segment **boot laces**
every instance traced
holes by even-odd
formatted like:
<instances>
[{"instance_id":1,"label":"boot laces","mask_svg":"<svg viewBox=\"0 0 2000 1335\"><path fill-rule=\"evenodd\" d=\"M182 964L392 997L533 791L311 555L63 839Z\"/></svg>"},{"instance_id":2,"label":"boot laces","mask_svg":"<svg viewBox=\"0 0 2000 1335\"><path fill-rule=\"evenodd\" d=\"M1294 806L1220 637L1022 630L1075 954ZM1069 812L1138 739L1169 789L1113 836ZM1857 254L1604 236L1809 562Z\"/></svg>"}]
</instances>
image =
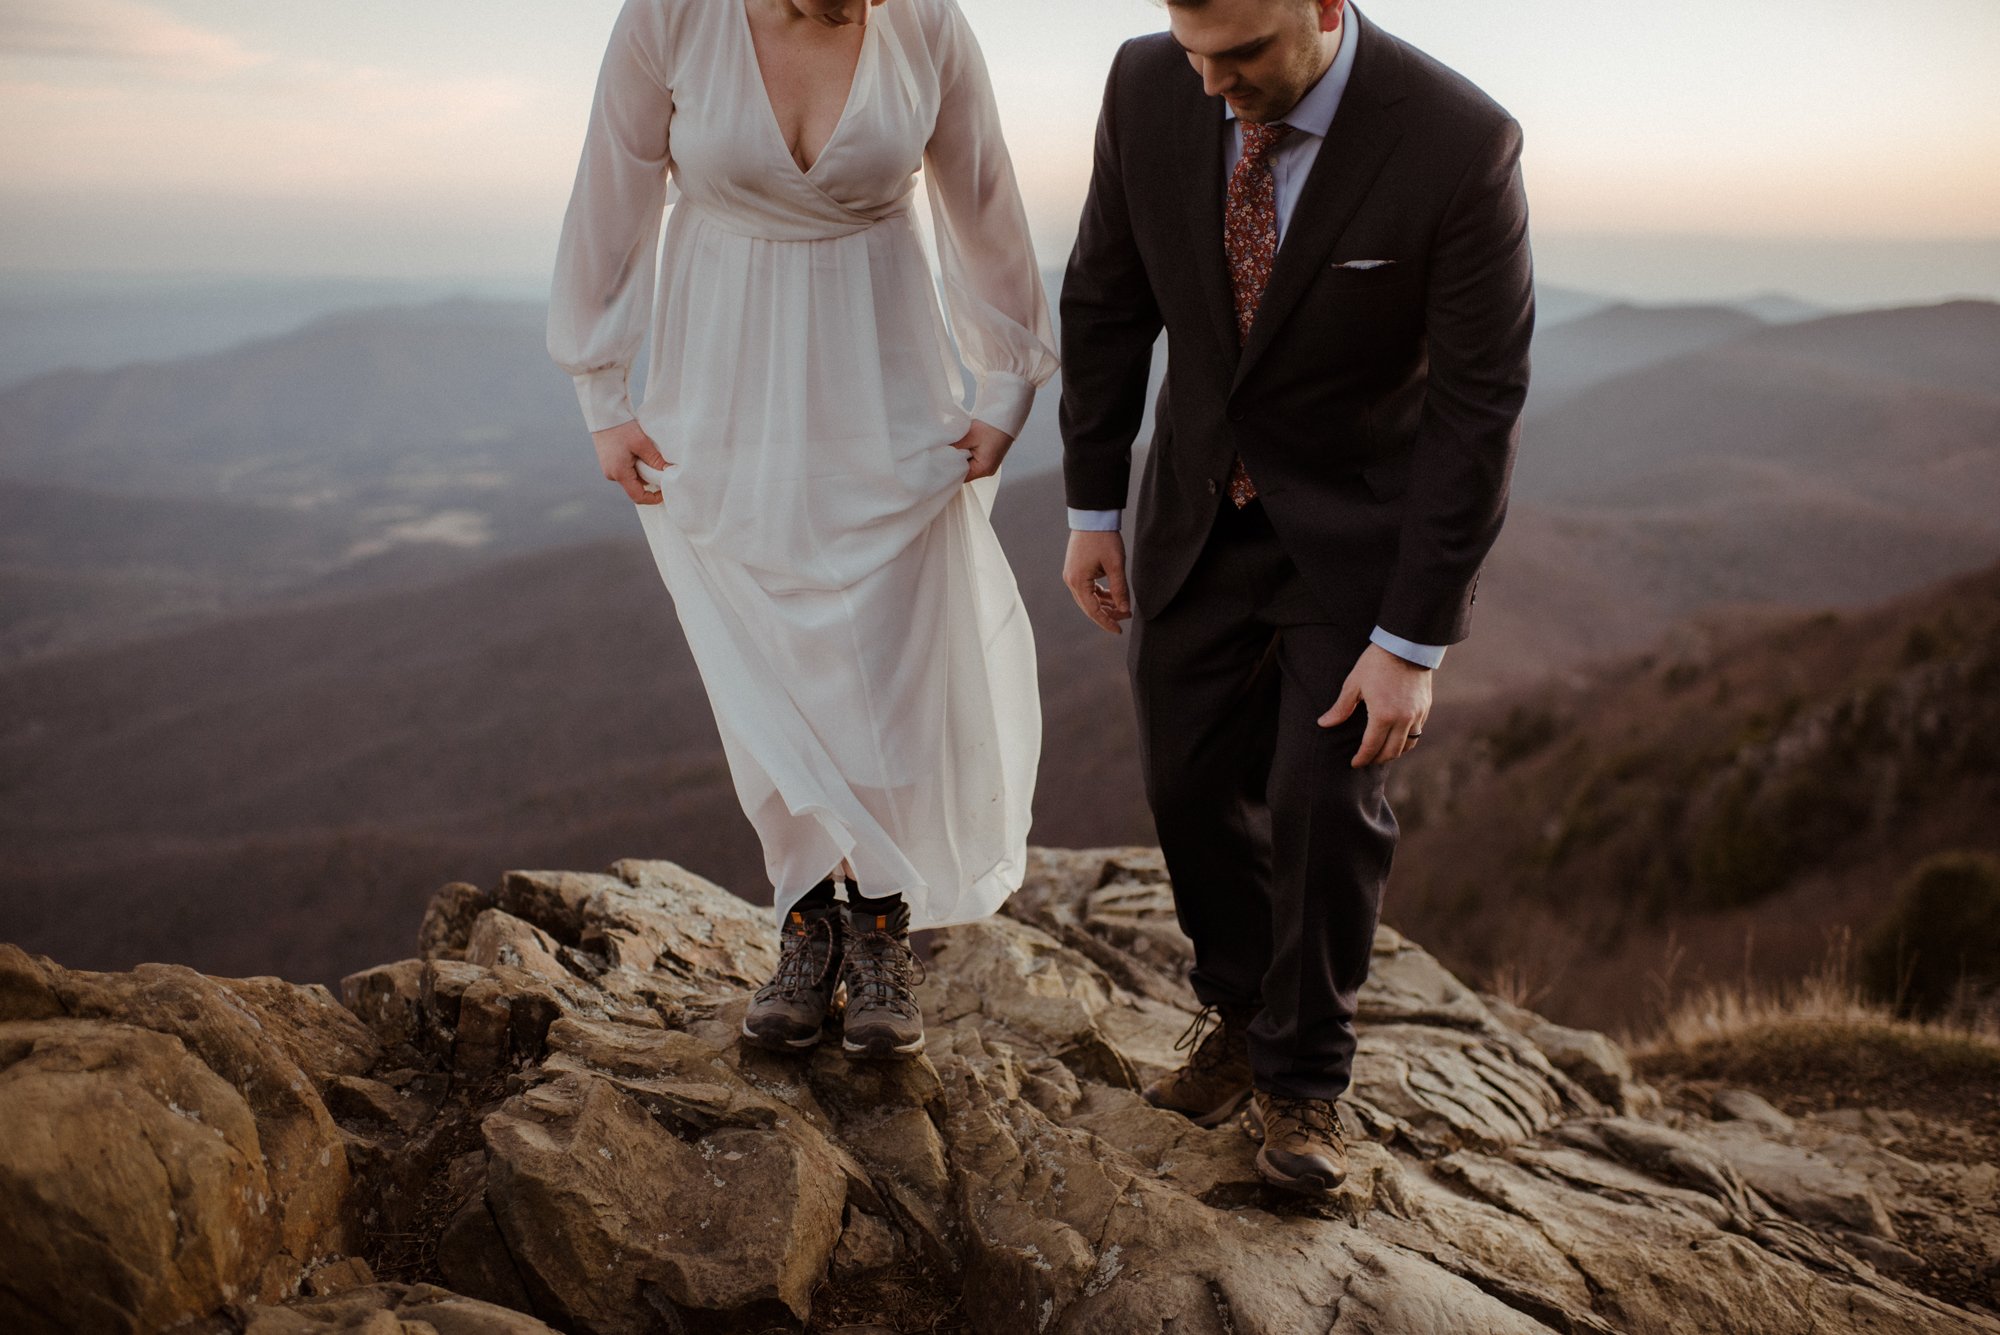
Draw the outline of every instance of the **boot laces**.
<instances>
[{"instance_id":1,"label":"boot laces","mask_svg":"<svg viewBox=\"0 0 2000 1335\"><path fill-rule=\"evenodd\" d=\"M1230 1057L1227 1020L1222 1017L1219 1007L1211 1004L1203 1006L1174 1045L1175 1050L1188 1054L1187 1064L1195 1070L1212 1070L1224 1064Z\"/></svg>"},{"instance_id":2,"label":"boot laces","mask_svg":"<svg viewBox=\"0 0 2000 1335\"><path fill-rule=\"evenodd\" d=\"M1330 1140L1339 1138L1339 1123L1331 1101L1313 1098L1273 1095L1268 1098L1268 1116L1273 1119L1280 1117L1289 1118L1321 1136Z\"/></svg>"},{"instance_id":3,"label":"boot laces","mask_svg":"<svg viewBox=\"0 0 2000 1335\"><path fill-rule=\"evenodd\" d=\"M817 916L808 919L803 928L788 926L784 934L781 958L772 979L759 990L758 996L767 996L775 992L793 999L805 991L823 988L831 975L835 960L835 929L831 916ZM824 951L814 949L823 936Z\"/></svg>"},{"instance_id":4,"label":"boot laces","mask_svg":"<svg viewBox=\"0 0 2000 1335\"><path fill-rule=\"evenodd\" d=\"M902 1015L913 1016L920 1012L910 990L927 979L927 968L910 947L905 938L885 929L876 928L863 931L851 946L848 955L850 1003L871 1004L888 1008Z\"/></svg>"}]
</instances>

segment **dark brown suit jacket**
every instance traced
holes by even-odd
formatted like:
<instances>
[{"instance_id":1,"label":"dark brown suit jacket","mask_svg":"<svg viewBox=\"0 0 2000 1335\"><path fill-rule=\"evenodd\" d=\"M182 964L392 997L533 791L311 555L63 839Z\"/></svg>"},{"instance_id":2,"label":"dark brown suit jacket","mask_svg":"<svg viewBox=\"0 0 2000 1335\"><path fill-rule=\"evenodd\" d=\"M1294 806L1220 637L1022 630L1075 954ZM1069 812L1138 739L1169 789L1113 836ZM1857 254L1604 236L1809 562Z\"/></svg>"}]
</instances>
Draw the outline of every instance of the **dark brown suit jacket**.
<instances>
[{"instance_id":1,"label":"dark brown suit jacket","mask_svg":"<svg viewBox=\"0 0 2000 1335\"><path fill-rule=\"evenodd\" d=\"M1140 616L1156 615L1181 585L1209 533L1234 452L1240 451L1284 548L1337 621L1372 624L1419 644L1449 644L1465 638L1477 574L1501 527L1526 386L1534 308L1519 125L1484 93L1431 58L1364 20L1348 87L1288 225L1255 324L1240 351L1222 239L1225 113L1167 33L1127 41L1112 64L1097 134L1093 179L1061 295L1066 494L1072 508L1123 508L1153 347L1163 326L1170 362L1142 484L1130 570ZM1343 260L1394 260L1376 268L1338 268Z\"/></svg>"}]
</instances>

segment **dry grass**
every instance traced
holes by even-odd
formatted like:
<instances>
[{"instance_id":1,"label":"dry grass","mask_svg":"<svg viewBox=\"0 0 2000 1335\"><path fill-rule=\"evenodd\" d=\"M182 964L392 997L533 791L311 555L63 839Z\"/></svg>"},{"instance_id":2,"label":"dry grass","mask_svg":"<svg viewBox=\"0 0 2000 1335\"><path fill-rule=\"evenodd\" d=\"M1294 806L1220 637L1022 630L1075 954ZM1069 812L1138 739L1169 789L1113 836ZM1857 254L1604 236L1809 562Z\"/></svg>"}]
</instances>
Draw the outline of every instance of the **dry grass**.
<instances>
[{"instance_id":1,"label":"dry grass","mask_svg":"<svg viewBox=\"0 0 2000 1335\"><path fill-rule=\"evenodd\" d=\"M1529 1010L1535 1010L1540 1002L1553 991L1553 982L1540 977L1536 969L1518 960L1505 960L1490 970L1486 976L1482 990L1496 995L1511 1004Z\"/></svg>"},{"instance_id":2,"label":"dry grass","mask_svg":"<svg viewBox=\"0 0 2000 1335\"><path fill-rule=\"evenodd\" d=\"M1963 1005L1947 1020L1917 1021L1897 1016L1894 1006L1868 999L1853 977L1853 940L1843 931L1832 935L1820 967L1800 981L1772 986L1746 980L1728 985L1709 984L1680 995L1671 988L1677 958L1671 942L1665 966L1654 980L1662 1005L1651 1032L1619 1038L1642 1077L1739 1084L1757 1090L1791 1112L1862 1106L1901 1108L1962 1122L1976 1136L2000 1144L2000 1015L1989 1000Z\"/></svg>"},{"instance_id":3,"label":"dry grass","mask_svg":"<svg viewBox=\"0 0 2000 1335\"><path fill-rule=\"evenodd\" d=\"M1754 1037L1788 1029L1804 1034L1864 1029L1919 1051L1964 1055L1977 1066L1984 1057L2000 1062L2000 1007L1970 999L1941 1020L1920 1022L1899 1017L1893 1004L1874 1001L1864 994L1854 975L1855 947L1851 934L1843 929L1830 933L1821 965L1801 980L1774 985L1758 983L1748 978L1729 984L1708 984L1684 994L1676 991L1673 979L1683 956L1670 933L1662 969L1653 976L1659 1017L1649 1033L1619 1037L1635 1060L1688 1054L1719 1043L1742 1042Z\"/></svg>"},{"instance_id":4,"label":"dry grass","mask_svg":"<svg viewBox=\"0 0 2000 1335\"><path fill-rule=\"evenodd\" d=\"M1676 996L1670 984L1678 959L1672 950L1654 981L1663 1004L1653 1030L1625 1044L1638 1076L1656 1086L1669 1106L1701 1116L1714 1116L1710 1100L1724 1087L1750 1088L1795 1118L1870 1108L1864 1134L1881 1137L1901 1155L1925 1164L1980 1166L2000 1161L2000 1021L1990 1001L1962 1006L1951 1021L1913 1022L1865 996L1851 974L1852 944L1843 933L1830 939L1823 962L1813 974L1788 986L1707 986ZM1926 1177L1927 1187L1904 1183L1911 1209L1897 1211L1898 1241L1921 1259L1923 1267L1901 1278L1942 1302L1991 1304L2000 1294L1986 1247L1965 1230L1937 1223L1987 1206L1955 1184L1967 1180L1954 1171Z\"/></svg>"},{"instance_id":5,"label":"dry grass","mask_svg":"<svg viewBox=\"0 0 2000 1335\"><path fill-rule=\"evenodd\" d=\"M954 1277L938 1273L920 1264L905 1264L838 1281L824 1281L814 1293L807 1332L828 1332L852 1329L881 1329L900 1335L955 1335L968 1329Z\"/></svg>"}]
</instances>

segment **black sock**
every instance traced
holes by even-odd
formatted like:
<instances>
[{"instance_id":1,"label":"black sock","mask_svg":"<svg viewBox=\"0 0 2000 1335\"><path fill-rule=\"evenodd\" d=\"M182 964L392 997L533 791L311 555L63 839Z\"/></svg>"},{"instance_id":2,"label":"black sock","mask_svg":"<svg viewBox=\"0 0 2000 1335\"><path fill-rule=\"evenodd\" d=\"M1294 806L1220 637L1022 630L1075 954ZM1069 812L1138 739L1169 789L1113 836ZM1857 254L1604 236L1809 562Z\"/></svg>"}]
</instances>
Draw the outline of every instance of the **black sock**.
<instances>
[{"instance_id":1,"label":"black sock","mask_svg":"<svg viewBox=\"0 0 2000 1335\"><path fill-rule=\"evenodd\" d=\"M892 914L905 903L899 892L880 897L873 897L863 894L857 882L848 881L848 900L851 905L864 908L871 912L882 914Z\"/></svg>"},{"instance_id":2,"label":"black sock","mask_svg":"<svg viewBox=\"0 0 2000 1335\"><path fill-rule=\"evenodd\" d=\"M832 905L835 901L835 887L832 878L821 880L794 904L794 908L819 908Z\"/></svg>"}]
</instances>

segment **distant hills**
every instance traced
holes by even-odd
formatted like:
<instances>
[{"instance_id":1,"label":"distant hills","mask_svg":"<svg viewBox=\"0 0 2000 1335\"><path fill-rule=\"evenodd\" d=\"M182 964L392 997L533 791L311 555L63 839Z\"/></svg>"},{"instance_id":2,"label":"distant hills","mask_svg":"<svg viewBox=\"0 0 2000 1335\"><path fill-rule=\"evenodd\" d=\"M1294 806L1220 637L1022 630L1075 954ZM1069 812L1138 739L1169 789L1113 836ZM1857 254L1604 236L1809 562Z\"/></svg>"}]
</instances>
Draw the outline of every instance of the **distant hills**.
<instances>
[{"instance_id":1,"label":"distant hills","mask_svg":"<svg viewBox=\"0 0 2000 1335\"><path fill-rule=\"evenodd\" d=\"M1516 478L1524 499L1596 502L1624 507L1709 499L1720 493L1743 494L1745 472L1775 468L1833 483L1865 484L1873 494L1943 505L1946 517L1989 512L1983 467L2000 459L2000 304L1966 301L1906 310L1867 312L1701 339L1695 347L1581 387L1557 408L1537 418Z\"/></svg>"},{"instance_id":2,"label":"distant hills","mask_svg":"<svg viewBox=\"0 0 2000 1335\"><path fill-rule=\"evenodd\" d=\"M609 506L568 379L546 357L541 309L530 304L456 300L425 307L344 312L225 351L111 369L52 372L0 393L0 590L0 662L53 651L318 589L388 588L450 574L500 556L637 531L629 516Z\"/></svg>"},{"instance_id":3,"label":"distant hills","mask_svg":"<svg viewBox=\"0 0 2000 1335\"><path fill-rule=\"evenodd\" d=\"M0 672L0 838L5 848L5 936L82 960L164 955L239 973L291 968L332 979L387 941L407 938L414 909L441 878L489 876L505 860L593 866L640 847L735 872L742 886L758 863L723 769L711 718L655 568L635 532L633 541L542 551L408 591L359 595L234 616L122 646L80 651Z\"/></svg>"},{"instance_id":4,"label":"distant hills","mask_svg":"<svg viewBox=\"0 0 2000 1335\"><path fill-rule=\"evenodd\" d=\"M1404 829L1388 914L1470 975L1546 991L1544 1010L1607 1024L1638 1024L1666 984L1795 978L1815 967L1842 930L1857 939L1890 910L1896 885L1930 853L2000 848L2000 565L1866 610L1691 623L1654 652L1613 665L1579 687L1548 686L1461 711L1427 730L1442 745L1396 773L1395 798Z\"/></svg>"},{"instance_id":5,"label":"distant hills","mask_svg":"<svg viewBox=\"0 0 2000 1335\"><path fill-rule=\"evenodd\" d=\"M1766 323L1753 314L1727 306L1644 307L1618 303L1565 322L1538 325L1533 352L1529 415L1545 414L1594 384L1763 329Z\"/></svg>"},{"instance_id":6,"label":"distant hills","mask_svg":"<svg viewBox=\"0 0 2000 1335\"><path fill-rule=\"evenodd\" d=\"M361 309L420 305L463 296L539 299L547 291L545 279L421 280L290 277L198 277L183 275L65 274L0 270L0 389L9 388L38 375L62 369L107 369L138 361L164 361L220 351L249 341L286 334L328 314Z\"/></svg>"},{"instance_id":7,"label":"distant hills","mask_svg":"<svg viewBox=\"0 0 2000 1335\"><path fill-rule=\"evenodd\" d=\"M1527 422L1515 482L1515 506L1481 587L1483 621L1457 658L1458 678L1516 684L1638 646L1704 609L1739 605L1842 606L1884 599L2000 557L2000 379L2000 305L1959 301L1938 306L1835 316L1716 340L1591 385ZM1712 315L1694 322L1718 329L1725 321Z\"/></svg>"},{"instance_id":8,"label":"distant hills","mask_svg":"<svg viewBox=\"0 0 2000 1335\"><path fill-rule=\"evenodd\" d=\"M321 597L0 670L0 847L6 848L2 939L28 941L78 963L165 955L227 972L285 971L331 979L412 931L413 915L441 880L490 878L509 865L598 865L622 856L671 856L755 898L764 884L760 851L735 802L709 708L656 569L636 530L630 539L535 552L405 590ZM1077 614L1058 578L1065 526L1053 475L1004 488L999 517L1037 632L1048 745L1037 803L1037 839L1139 841L1151 829L1136 780L1122 646Z\"/></svg>"},{"instance_id":9,"label":"distant hills","mask_svg":"<svg viewBox=\"0 0 2000 1335\"><path fill-rule=\"evenodd\" d=\"M429 305L345 310L232 347L110 368L57 370L0 391L0 663L97 643L321 589L393 588L512 554L633 533L625 515L607 505L569 384L543 350L543 309L529 302L451 300ZM1058 468L1057 386L1043 393L1009 463L1014 479ZM1559 310L1592 308L1602 300L1553 288L1546 294ZM1156 390L1165 369L1164 345L1152 379ZM1559 368L1568 352L1560 350L1541 363ZM1045 274L1054 303L1061 273ZM255 303L244 319L271 317Z\"/></svg>"},{"instance_id":10,"label":"distant hills","mask_svg":"<svg viewBox=\"0 0 2000 1335\"><path fill-rule=\"evenodd\" d=\"M354 540L351 524L340 514L195 498L107 493L69 486L0 481L0 661L146 634L159 628L200 618L294 587L336 565Z\"/></svg>"},{"instance_id":11,"label":"distant hills","mask_svg":"<svg viewBox=\"0 0 2000 1335\"><path fill-rule=\"evenodd\" d=\"M468 569L487 559L632 532L615 507L607 508L567 381L544 354L542 308L530 302L463 300L341 311L237 346L105 369L53 371L0 391L0 644L0 663L139 633L322 588L391 588ZM1761 318L1736 307L1637 307L1544 285L1521 488L1532 501L1543 461L1559 482L1587 475L1600 448L1616 448L1628 385L1581 405L1589 391L1700 351L1716 352L1767 329ZM1565 514L1556 530L1535 536L1527 519L1518 541L1531 568L1571 564L1598 540L1595 514ZM1058 467L1057 385L1042 394L1009 463L1015 479ZM1584 643L1595 649L1629 643L1624 620L1651 631L1685 604L1590 619ZM1984 538L1946 535L1940 561L1895 564L1892 587L1961 567ZM250 292L243 319L269 320L309 295L280 287ZM161 312L226 314L220 292L204 307L193 293L166 302ZM1805 307L1759 298L1748 305L1795 317ZM1666 519L1666 535L1639 543L1697 541ZM26 321L42 307L0 307L0 317ZM1671 414L1679 403L1676 371L1660 397ZM1862 330L1860 347L1900 338ZM1607 573L1629 590L1628 575L1614 559ZM1044 275L1054 301L1061 273ZM1750 420L1730 404L1727 422ZM186 337L209 337L198 320ZM1852 596L1884 592L1878 581Z\"/></svg>"},{"instance_id":12,"label":"distant hills","mask_svg":"<svg viewBox=\"0 0 2000 1335\"><path fill-rule=\"evenodd\" d=\"M284 500L296 506L326 505L371 492L406 500L495 485L574 483L580 423L569 384L543 351L544 308L535 302L469 299L335 311L286 330L211 351L206 325L222 319L224 290L204 305L195 295L162 296L159 320L182 319L184 337L147 326L159 355L125 365L49 370L0 388L0 479L152 494ZM1546 284L1540 291L1536 386L1563 395L1607 377L1764 322L1735 307L1636 307ZM40 322L56 326L45 337L60 348L82 337L57 317L59 303L25 302L0 290L0 342L28 343ZM1024 472L1058 464L1054 393L1046 393L1015 454ZM245 304L245 328L255 330L305 298L301 292L257 289L234 295ZM1060 270L1043 275L1053 310L1060 292ZM108 299L97 298L80 309L102 311Z\"/></svg>"},{"instance_id":13,"label":"distant hills","mask_svg":"<svg viewBox=\"0 0 2000 1335\"><path fill-rule=\"evenodd\" d=\"M51 372L0 393L0 478L153 494L278 498L300 505L346 497L358 486L385 494L462 493L483 486L487 470L505 469L511 481L552 479L575 461L580 423L567 378L549 360L543 346L541 309L529 303L451 301L430 306L350 312L327 316L293 332L210 354L108 369Z\"/></svg>"},{"instance_id":14,"label":"distant hills","mask_svg":"<svg viewBox=\"0 0 2000 1335\"><path fill-rule=\"evenodd\" d=\"M355 312L234 350L171 363L41 377L0 395L0 934L82 966L174 957L214 972L331 978L406 939L423 897L445 878L484 880L509 866L593 866L623 855L672 856L756 898L762 862L730 790L708 709L636 523L595 472L567 384L541 351L539 314L502 303L453 303L421 311ZM1438 757L1468 721L1553 688L1585 690L1640 650L1678 654L1796 609L1872 604L2000 559L2000 402L1986 369L2000 364L2000 306L1956 303L1770 325L1732 309L1610 307L1543 328L1512 513L1482 585L1474 633L1439 674ZM1034 431L1053 432L1051 392L1008 468L995 515L1037 630L1046 725L1036 842L1082 846L1152 839L1136 771L1122 650L1077 613L1058 579L1065 530L1060 477L1033 455Z\"/></svg>"},{"instance_id":15,"label":"distant hills","mask_svg":"<svg viewBox=\"0 0 2000 1335\"><path fill-rule=\"evenodd\" d=\"M756 897L762 860L736 805L704 698L647 554L635 544L597 544L522 557L422 590L236 618L143 643L0 672L0 843L7 847L4 937L95 967L162 955L229 972L335 977L384 941L406 938L429 890L446 879L487 880L508 862L598 866L620 856L672 856ZM1681 980L1741 973L1746 946L1758 977L1794 976L1818 961L1831 929L1865 930L1914 861L1937 849L1999 848L2000 567L1855 614L1737 614L1689 624L1651 653L1600 668L1580 682L1439 707L1430 748L1395 775L1404 835L1386 916L1474 977L1548 989L1536 1004L1575 1023L1635 1023L1677 944ZM1054 580L1055 545L1014 549L1038 635L1046 726L1036 839L1148 839L1118 641L1085 624Z\"/></svg>"}]
</instances>

